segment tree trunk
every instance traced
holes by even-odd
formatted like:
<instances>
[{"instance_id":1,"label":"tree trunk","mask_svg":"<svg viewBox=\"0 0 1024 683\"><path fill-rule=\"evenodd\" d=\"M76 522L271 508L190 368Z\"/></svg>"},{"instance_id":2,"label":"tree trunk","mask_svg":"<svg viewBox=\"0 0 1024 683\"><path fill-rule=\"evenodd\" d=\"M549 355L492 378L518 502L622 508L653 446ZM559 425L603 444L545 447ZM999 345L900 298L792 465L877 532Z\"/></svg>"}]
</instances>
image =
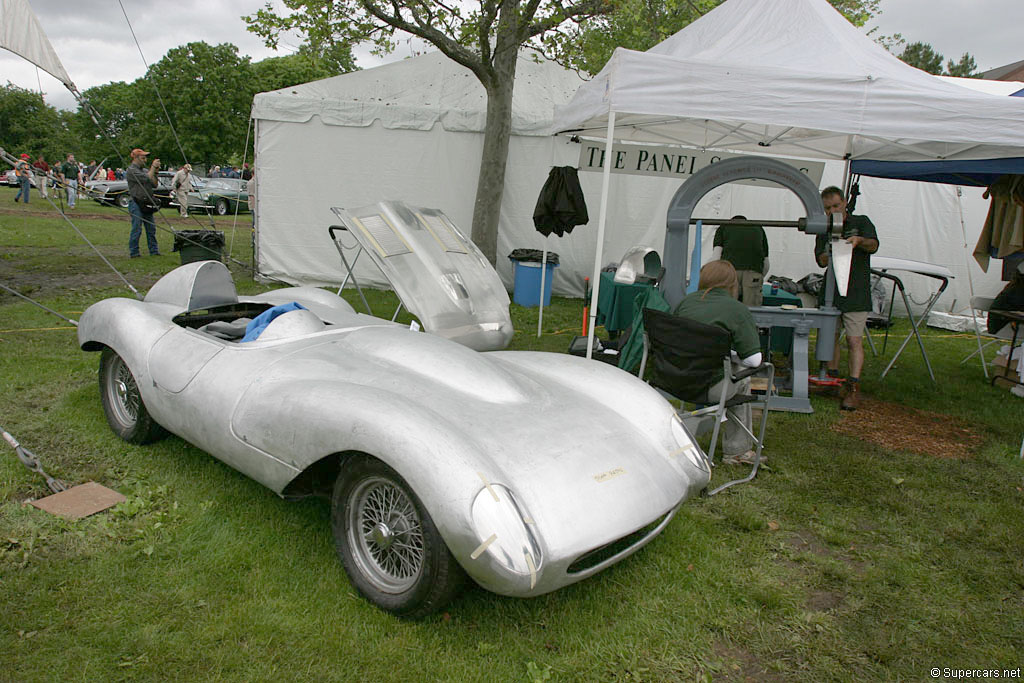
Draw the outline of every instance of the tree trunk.
<instances>
[{"instance_id":1,"label":"tree trunk","mask_svg":"<svg viewBox=\"0 0 1024 683\"><path fill-rule=\"evenodd\" d=\"M496 56L492 79L484 84L488 99L483 147L474 210L471 237L473 241L491 263L496 265L497 253L497 237L511 129L512 101L517 55L517 51L514 47Z\"/></svg>"}]
</instances>

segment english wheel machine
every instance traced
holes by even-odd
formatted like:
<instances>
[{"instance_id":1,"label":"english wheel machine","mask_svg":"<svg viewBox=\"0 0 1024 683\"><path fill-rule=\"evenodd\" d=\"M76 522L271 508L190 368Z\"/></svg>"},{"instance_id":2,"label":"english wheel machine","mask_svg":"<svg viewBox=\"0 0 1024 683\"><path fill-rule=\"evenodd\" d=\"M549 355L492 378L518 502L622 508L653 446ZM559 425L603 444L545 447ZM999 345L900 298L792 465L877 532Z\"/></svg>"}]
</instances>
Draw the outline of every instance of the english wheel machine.
<instances>
[{"instance_id":1,"label":"english wheel machine","mask_svg":"<svg viewBox=\"0 0 1024 683\"><path fill-rule=\"evenodd\" d=\"M697 172L682 185L672 198L667 215L667 229L664 250L665 275L662 281L662 291L670 307L674 308L684 296L688 266L690 225L699 221L703 224L718 225L723 223L756 225L768 227L793 227L810 235L831 235L834 228L841 230L840 218L825 214L818 189L805 174L787 163L767 157L744 156L720 161ZM825 366L833 358L835 337L840 311L832 305L837 284L831 257L826 273L824 305L819 308L782 309L774 307L751 307L751 312L758 327L789 327L794 331L792 364L793 388L791 396L772 397L772 410L806 413L813 413L808 396L808 355L810 329L818 329L815 357L819 362L818 376L812 379L817 384L829 384ZM710 191L724 184L747 179L757 179L771 182L790 190L799 197L807 215L794 221L714 219L696 219L692 214L699 201Z\"/></svg>"}]
</instances>

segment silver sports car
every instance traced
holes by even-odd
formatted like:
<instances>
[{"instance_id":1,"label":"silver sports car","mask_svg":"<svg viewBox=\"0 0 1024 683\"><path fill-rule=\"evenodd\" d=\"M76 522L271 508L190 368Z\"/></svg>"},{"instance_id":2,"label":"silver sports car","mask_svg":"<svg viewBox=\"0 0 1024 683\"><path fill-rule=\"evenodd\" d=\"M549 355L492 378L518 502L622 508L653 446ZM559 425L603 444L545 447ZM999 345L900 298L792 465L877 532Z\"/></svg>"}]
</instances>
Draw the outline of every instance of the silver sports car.
<instances>
[{"instance_id":1,"label":"silver sports car","mask_svg":"<svg viewBox=\"0 0 1024 683\"><path fill-rule=\"evenodd\" d=\"M101 352L99 379L101 399L110 426L123 440L144 444L172 432L288 498L319 494L329 496L336 549L354 587L373 604L399 615L420 616L438 609L457 593L467 575L488 590L508 596L536 596L589 577L641 548L665 527L682 501L704 489L710 477L706 459L667 401L645 383L614 367L562 354L515 351L478 352L447 339L357 312L339 296L315 287L286 288L251 297L238 297L228 269L217 261L184 264L157 281L143 301L116 297L93 304L81 317L78 333L82 349Z\"/></svg>"}]
</instances>

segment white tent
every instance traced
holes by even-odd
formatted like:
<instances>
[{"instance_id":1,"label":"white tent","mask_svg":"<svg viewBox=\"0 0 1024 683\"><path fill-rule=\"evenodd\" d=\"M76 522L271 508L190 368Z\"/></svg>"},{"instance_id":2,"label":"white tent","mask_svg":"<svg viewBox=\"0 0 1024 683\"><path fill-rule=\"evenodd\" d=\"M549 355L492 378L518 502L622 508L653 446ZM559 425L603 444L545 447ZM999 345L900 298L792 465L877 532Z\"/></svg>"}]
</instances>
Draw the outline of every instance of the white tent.
<instances>
[{"instance_id":1,"label":"white tent","mask_svg":"<svg viewBox=\"0 0 1024 683\"><path fill-rule=\"evenodd\" d=\"M824 0L729 0L646 53L618 48L599 75L579 89L571 102L555 114L558 131L604 136L610 151L611 140L659 142L755 153L840 160L861 159L912 161L1016 157L1024 154L1024 100L976 92L941 80L902 63L855 28ZM896 256L887 249L885 225L880 233L883 254ZM606 215L599 216L598 241L603 237Z\"/></svg>"},{"instance_id":2,"label":"white tent","mask_svg":"<svg viewBox=\"0 0 1024 683\"><path fill-rule=\"evenodd\" d=\"M255 96L258 202L257 210L258 268L263 275L310 284L340 284L344 276L339 256L328 239L327 227L337 222L331 206L356 207L391 198L442 210L467 232L471 225L486 103L483 88L469 71L436 52L379 67ZM584 276L593 276L602 174L582 171L580 177L592 220L563 238L543 237L533 229L531 212L551 166L579 165L581 147L565 137L551 137L556 106L567 103L583 82L576 73L522 56L515 87L513 128L498 238L498 270L507 287L512 287L511 270L505 255L515 248L548 248L562 257L554 279L555 294L581 296ZM938 308L964 307L969 297L965 268L992 282L978 293L995 293L1000 287L997 273L982 274L976 264L964 264L959 201L952 187L865 178L860 209L871 216L881 231L886 255L933 261L951 268L957 275ZM608 227L601 264L617 261L630 246L645 245L661 250L664 241L666 209L680 179L629 175L616 177L607 215ZM701 215L793 219L803 214L792 193L764 188L725 186L702 201ZM769 229L773 273L797 279L814 270L810 238L791 229ZM963 204L970 246L976 241L987 207L978 189L967 188ZM842 181L843 163L828 161L821 184L838 184ZM362 258L359 278L383 285L379 273ZM923 300L929 281L907 283L915 298ZM713 230L703 235L709 251Z\"/></svg>"},{"instance_id":3,"label":"white tent","mask_svg":"<svg viewBox=\"0 0 1024 683\"><path fill-rule=\"evenodd\" d=\"M466 233L470 232L486 115L486 93L474 74L438 51L387 65L256 95L251 116L256 120L256 144L258 267L262 274L292 281L321 284L340 284L344 274L338 254L328 238L327 227L337 221L330 207L354 208L393 198L411 205L442 209ZM559 150L571 144L551 137L554 105L565 103L582 81L576 73L520 55L513 99L512 133L498 240L499 270L506 284L512 283L506 255L515 248L535 246L531 212L551 166L561 164ZM356 271L361 281L384 284L379 272L362 261Z\"/></svg>"},{"instance_id":4,"label":"white tent","mask_svg":"<svg viewBox=\"0 0 1024 683\"><path fill-rule=\"evenodd\" d=\"M257 226L257 263L260 274L291 282L337 286L345 278L340 258L328 238L327 227L338 222L330 207L352 208L395 198L408 204L440 209L467 233L471 227L486 111L486 93L474 74L437 51L390 64L256 95L251 113L256 122ZM592 220L563 238L545 238L534 229L532 216L538 196L552 166L578 165L581 145L552 136L555 107L567 103L583 81L577 73L527 54L520 56L514 90L512 132L499 225L497 271L508 288L512 287L511 265L505 256L516 248L547 248L561 255L552 288L557 295L581 296L593 266L601 174L579 174ZM617 229L605 243L614 261L635 244L660 245L664 238L664 210L679 180L636 176L622 179L618 186L628 197L610 210L608 219ZM360 281L385 286L380 273L364 257L355 270Z\"/></svg>"}]
</instances>

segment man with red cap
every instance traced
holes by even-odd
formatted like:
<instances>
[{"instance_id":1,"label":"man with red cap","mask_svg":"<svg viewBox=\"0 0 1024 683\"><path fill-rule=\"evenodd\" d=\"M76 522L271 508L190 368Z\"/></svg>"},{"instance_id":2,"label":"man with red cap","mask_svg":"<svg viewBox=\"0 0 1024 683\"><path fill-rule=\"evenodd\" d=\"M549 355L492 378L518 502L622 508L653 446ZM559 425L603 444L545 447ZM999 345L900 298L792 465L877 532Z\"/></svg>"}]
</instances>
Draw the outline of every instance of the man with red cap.
<instances>
[{"instance_id":1,"label":"man with red cap","mask_svg":"<svg viewBox=\"0 0 1024 683\"><path fill-rule=\"evenodd\" d=\"M17 203L22 197L26 204L29 203L29 194L32 175L30 163L30 157L27 153L22 153L15 167L15 172L19 185L19 190L14 199Z\"/></svg>"},{"instance_id":2,"label":"man with red cap","mask_svg":"<svg viewBox=\"0 0 1024 683\"><path fill-rule=\"evenodd\" d=\"M149 152L136 147L131 152L131 163L127 170L126 177L130 196L129 209L131 220L131 229L129 241L130 258L140 257L139 244L143 225L145 225L147 242L150 255L160 255L159 250L153 213L158 210L160 205L154 193L157 186L157 175L160 168L160 159L154 159L148 170L144 168L146 164Z\"/></svg>"}]
</instances>

